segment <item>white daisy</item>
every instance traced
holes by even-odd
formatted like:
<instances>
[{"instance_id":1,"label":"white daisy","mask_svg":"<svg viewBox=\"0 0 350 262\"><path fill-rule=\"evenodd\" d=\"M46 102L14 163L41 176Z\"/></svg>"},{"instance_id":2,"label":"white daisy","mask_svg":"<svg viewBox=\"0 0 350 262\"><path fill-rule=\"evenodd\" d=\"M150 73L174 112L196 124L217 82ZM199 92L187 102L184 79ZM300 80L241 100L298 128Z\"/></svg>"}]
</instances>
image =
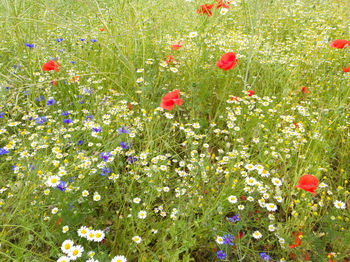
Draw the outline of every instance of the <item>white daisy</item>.
<instances>
[{"instance_id":1,"label":"white daisy","mask_svg":"<svg viewBox=\"0 0 350 262\"><path fill-rule=\"evenodd\" d=\"M66 240L62 243L61 248L62 252L66 254L68 254L68 253L74 245L74 242L73 241L68 239L69 240Z\"/></svg>"},{"instance_id":2,"label":"white daisy","mask_svg":"<svg viewBox=\"0 0 350 262\"><path fill-rule=\"evenodd\" d=\"M334 202L334 206L338 209L345 209L345 203L337 200L335 201Z\"/></svg>"},{"instance_id":3,"label":"white daisy","mask_svg":"<svg viewBox=\"0 0 350 262\"><path fill-rule=\"evenodd\" d=\"M255 231L252 235L255 239L259 239L263 236L262 235L259 231Z\"/></svg>"},{"instance_id":4,"label":"white daisy","mask_svg":"<svg viewBox=\"0 0 350 262\"><path fill-rule=\"evenodd\" d=\"M237 203L237 197L232 195L228 197L228 201L233 204L236 203Z\"/></svg>"},{"instance_id":5,"label":"white daisy","mask_svg":"<svg viewBox=\"0 0 350 262\"><path fill-rule=\"evenodd\" d=\"M134 236L133 238L132 236L132 240L136 243L139 244L142 240L142 238L138 236Z\"/></svg>"},{"instance_id":6,"label":"white daisy","mask_svg":"<svg viewBox=\"0 0 350 262\"><path fill-rule=\"evenodd\" d=\"M273 225L269 225L268 228L269 231L271 232L275 231L275 226Z\"/></svg>"},{"instance_id":7,"label":"white daisy","mask_svg":"<svg viewBox=\"0 0 350 262\"><path fill-rule=\"evenodd\" d=\"M138 218L141 219L145 219L147 216L147 212L142 210L138 213Z\"/></svg>"},{"instance_id":8,"label":"white daisy","mask_svg":"<svg viewBox=\"0 0 350 262\"><path fill-rule=\"evenodd\" d=\"M65 226L63 226L62 231L64 233L68 232L69 228L67 225Z\"/></svg>"},{"instance_id":9,"label":"white daisy","mask_svg":"<svg viewBox=\"0 0 350 262\"><path fill-rule=\"evenodd\" d=\"M271 203L267 203L265 207L266 207L268 211L276 211L277 210L277 206L275 204Z\"/></svg>"},{"instance_id":10,"label":"white daisy","mask_svg":"<svg viewBox=\"0 0 350 262\"><path fill-rule=\"evenodd\" d=\"M223 238L221 236L217 236L216 238L216 242L219 244L223 244L224 242Z\"/></svg>"},{"instance_id":11,"label":"white daisy","mask_svg":"<svg viewBox=\"0 0 350 262\"><path fill-rule=\"evenodd\" d=\"M55 186L59 185L60 181L60 178L58 176L54 175L55 176L50 176L46 182L47 185L51 187L57 187Z\"/></svg>"},{"instance_id":12,"label":"white daisy","mask_svg":"<svg viewBox=\"0 0 350 262\"><path fill-rule=\"evenodd\" d=\"M94 201L98 201L102 198L101 197L98 193L99 192L95 192L93 198Z\"/></svg>"},{"instance_id":13,"label":"white daisy","mask_svg":"<svg viewBox=\"0 0 350 262\"><path fill-rule=\"evenodd\" d=\"M62 256L56 261L59 262L69 262L72 260L68 257L66 256Z\"/></svg>"},{"instance_id":14,"label":"white daisy","mask_svg":"<svg viewBox=\"0 0 350 262\"><path fill-rule=\"evenodd\" d=\"M111 262L127 262L127 260L124 256L120 255L117 255L119 256L114 256L116 257L112 258Z\"/></svg>"},{"instance_id":15,"label":"white daisy","mask_svg":"<svg viewBox=\"0 0 350 262\"><path fill-rule=\"evenodd\" d=\"M78 245L77 246L73 246L71 250L70 249L68 256L69 254L69 256L72 260L76 260L77 258L81 257L84 250L84 248L82 246Z\"/></svg>"},{"instance_id":16,"label":"white daisy","mask_svg":"<svg viewBox=\"0 0 350 262\"><path fill-rule=\"evenodd\" d=\"M188 37L193 38L197 36L199 34L196 32L192 32L190 33L189 33Z\"/></svg>"},{"instance_id":17,"label":"white daisy","mask_svg":"<svg viewBox=\"0 0 350 262\"><path fill-rule=\"evenodd\" d=\"M96 230L95 232L95 236L93 240L93 241L97 242L101 242L105 237L105 233L101 230Z\"/></svg>"},{"instance_id":18,"label":"white daisy","mask_svg":"<svg viewBox=\"0 0 350 262\"><path fill-rule=\"evenodd\" d=\"M134 198L133 201L134 203L139 204L141 201L141 199L137 197L138 198Z\"/></svg>"},{"instance_id":19,"label":"white daisy","mask_svg":"<svg viewBox=\"0 0 350 262\"><path fill-rule=\"evenodd\" d=\"M86 235L88 235L90 231L86 226L83 226L79 228L77 232L80 237L84 237L84 238L88 236Z\"/></svg>"}]
</instances>

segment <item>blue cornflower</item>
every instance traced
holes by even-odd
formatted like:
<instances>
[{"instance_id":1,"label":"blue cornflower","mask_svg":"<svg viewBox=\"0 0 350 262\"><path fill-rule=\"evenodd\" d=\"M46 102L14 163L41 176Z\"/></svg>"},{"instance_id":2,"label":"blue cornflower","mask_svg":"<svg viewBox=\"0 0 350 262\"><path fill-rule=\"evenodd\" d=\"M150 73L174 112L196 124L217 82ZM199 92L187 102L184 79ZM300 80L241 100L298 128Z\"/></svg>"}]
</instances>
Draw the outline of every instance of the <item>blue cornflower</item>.
<instances>
[{"instance_id":1,"label":"blue cornflower","mask_svg":"<svg viewBox=\"0 0 350 262\"><path fill-rule=\"evenodd\" d=\"M0 113L0 118L2 118L3 117L5 113L3 112Z\"/></svg>"},{"instance_id":2,"label":"blue cornflower","mask_svg":"<svg viewBox=\"0 0 350 262\"><path fill-rule=\"evenodd\" d=\"M62 181L61 180L59 185L57 185L57 189L58 189L62 192L66 190L67 186L66 182Z\"/></svg>"},{"instance_id":3,"label":"blue cornflower","mask_svg":"<svg viewBox=\"0 0 350 262\"><path fill-rule=\"evenodd\" d=\"M69 124L73 122L73 120L71 119L65 119L62 121L66 124Z\"/></svg>"},{"instance_id":4,"label":"blue cornflower","mask_svg":"<svg viewBox=\"0 0 350 262\"><path fill-rule=\"evenodd\" d=\"M85 99L82 100L78 102L81 104L84 104L85 103Z\"/></svg>"},{"instance_id":5,"label":"blue cornflower","mask_svg":"<svg viewBox=\"0 0 350 262\"><path fill-rule=\"evenodd\" d=\"M129 149L129 146L127 142L122 141L121 143L120 141L120 145L123 149L127 149L125 150Z\"/></svg>"},{"instance_id":6,"label":"blue cornflower","mask_svg":"<svg viewBox=\"0 0 350 262\"><path fill-rule=\"evenodd\" d=\"M40 125L44 124L47 120L46 116L41 116L43 117L39 117L35 119L35 123L37 124L41 124Z\"/></svg>"},{"instance_id":7,"label":"blue cornflower","mask_svg":"<svg viewBox=\"0 0 350 262\"><path fill-rule=\"evenodd\" d=\"M0 155L3 155L9 153L9 151L4 148L0 148Z\"/></svg>"},{"instance_id":8,"label":"blue cornflower","mask_svg":"<svg viewBox=\"0 0 350 262\"><path fill-rule=\"evenodd\" d=\"M85 41L87 39L81 38L80 41Z\"/></svg>"},{"instance_id":9,"label":"blue cornflower","mask_svg":"<svg viewBox=\"0 0 350 262\"><path fill-rule=\"evenodd\" d=\"M65 51L65 48L64 48L61 50L58 51L61 52L61 53Z\"/></svg>"},{"instance_id":10,"label":"blue cornflower","mask_svg":"<svg viewBox=\"0 0 350 262\"><path fill-rule=\"evenodd\" d=\"M131 132L125 127L120 127L122 128L118 128L117 130L120 134L121 133L129 134Z\"/></svg>"},{"instance_id":11,"label":"blue cornflower","mask_svg":"<svg viewBox=\"0 0 350 262\"><path fill-rule=\"evenodd\" d=\"M237 214L232 217L228 219L232 222L236 222L240 221L239 214Z\"/></svg>"},{"instance_id":12,"label":"blue cornflower","mask_svg":"<svg viewBox=\"0 0 350 262\"><path fill-rule=\"evenodd\" d=\"M55 101L54 98L49 98L47 102L47 105L50 106L56 103L56 99Z\"/></svg>"},{"instance_id":13,"label":"blue cornflower","mask_svg":"<svg viewBox=\"0 0 350 262\"><path fill-rule=\"evenodd\" d=\"M224 251L218 250L220 251L216 251L218 252L216 253L218 258L221 260L225 259L226 257L226 253L222 252Z\"/></svg>"},{"instance_id":14,"label":"blue cornflower","mask_svg":"<svg viewBox=\"0 0 350 262\"><path fill-rule=\"evenodd\" d=\"M268 256L265 252L261 252L260 254L261 258L265 261L269 261L270 259L269 254Z\"/></svg>"},{"instance_id":15,"label":"blue cornflower","mask_svg":"<svg viewBox=\"0 0 350 262\"><path fill-rule=\"evenodd\" d=\"M102 128L92 128L94 132L96 132L97 133L102 131Z\"/></svg>"},{"instance_id":16,"label":"blue cornflower","mask_svg":"<svg viewBox=\"0 0 350 262\"><path fill-rule=\"evenodd\" d=\"M63 113L62 111L62 116L68 116L70 113L68 111L64 111Z\"/></svg>"},{"instance_id":17,"label":"blue cornflower","mask_svg":"<svg viewBox=\"0 0 350 262\"><path fill-rule=\"evenodd\" d=\"M100 155L100 156L103 161L107 161L109 158L110 157L112 156L110 152L102 152Z\"/></svg>"},{"instance_id":18,"label":"blue cornflower","mask_svg":"<svg viewBox=\"0 0 350 262\"><path fill-rule=\"evenodd\" d=\"M87 115L89 116L86 116L85 120L86 118L86 121L91 120L93 120L93 116L91 115Z\"/></svg>"},{"instance_id":19,"label":"blue cornflower","mask_svg":"<svg viewBox=\"0 0 350 262\"><path fill-rule=\"evenodd\" d=\"M104 167L103 167L100 174L103 176L107 175L107 174L111 173L111 169L107 167L108 168Z\"/></svg>"},{"instance_id":20,"label":"blue cornflower","mask_svg":"<svg viewBox=\"0 0 350 262\"><path fill-rule=\"evenodd\" d=\"M34 165L30 164L29 163L29 168L30 170L34 170L35 169Z\"/></svg>"},{"instance_id":21,"label":"blue cornflower","mask_svg":"<svg viewBox=\"0 0 350 262\"><path fill-rule=\"evenodd\" d=\"M131 164L135 163L137 160L137 158L135 157L128 157L127 161Z\"/></svg>"},{"instance_id":22,"label":"blue cornflower","mask_svg":"<svg viewBox=\"0 0 350 262\"><path fill-rule=\"evenodd\" d=\"M69 202L68 207L69 205L68 210L70 210L74 208L74 205L71 203L70 204Z\"/></svg>"},{"instance_id":23,"label":"blue cornflower","mask_svg":"<svg viewBox=\"0 0 350 262\"><path fill-rule=\"evenodd\" d=\"M95 39L92 39L89 41L94 43L98 41Z\"/></svg>"},{"instance_id":24,"label":"blue cornflower","mask_svg":"<svg viewBox=\"0 0 350 262\"><path fill-rule=\"evenodd\" d=\"M232 235L228 234L226 235L224 235L223 240L225 245L228 244L231 246L235 245L234 244L234 243L231 242L235 239L234 238Z\"/></svg>"},{"instance_id":25,"label":"blue cornflower","mask_svg":"<svg viewBox=\"0 0 350 262\"><path fill-rule=\"evenodd\" d=\"M34 48L34 44L25 43L24 45L30 48L30 49Z\"/></svg>"},{"instance_id":26,"label":"blue cornflower","mask_svg":"<svg viewBox=\"0 0 350 262\"><path fill-rule=\"evenodd\" d=\"M41 94L40 96L36 98L37 103L38 102L44 100L44 98Z\"/></svg>"},{"instance_id":27,"label":"blue cornflower","mask_svg":"<svg viewBox=\"0 0 350 262\"><path fill-rule=\"evenodd\" d=\"M59 38L55 40L58 42L58 43L63 41L65 39L61 38Z\"/></svg>"},{"instance_id":28,"label":"blue cornflower","mask_svg":"<svg viewBox=\"0 0 350 262\"><path fill-rule=\"evenodd\" d=\"M75 61L71 61L72 64L75 64Z\"/></svg>"},{"instance_id":29,"label":"blue cornflower","mask_svg":"<svg viewBox=\"0 0 350 262\"><path fill-rule=\"evenodd\" d=\"M84 140L80 140L76 143L79 145L82 145L84 142Z\"/></svg>"}]
</instances>

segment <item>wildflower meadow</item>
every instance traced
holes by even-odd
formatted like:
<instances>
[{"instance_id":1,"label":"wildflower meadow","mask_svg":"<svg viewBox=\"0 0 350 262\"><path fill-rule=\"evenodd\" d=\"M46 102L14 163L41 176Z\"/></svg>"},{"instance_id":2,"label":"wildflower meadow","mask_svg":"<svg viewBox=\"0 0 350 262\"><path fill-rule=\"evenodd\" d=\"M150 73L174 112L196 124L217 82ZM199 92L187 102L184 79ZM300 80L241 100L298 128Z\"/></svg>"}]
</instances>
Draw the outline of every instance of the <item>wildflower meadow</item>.
<instances>
[{"instance_id":1,"label":"wildflower meadow","mask_svg":"<svg viewBox=\"0 0 350 262\"><path fill-rule=\"evenodd\" d=\"M117 262L136 261L147 262L206 261L273 262L281 261L350 262L350 0L31 0L0 0L0 261L37 262L52 261Z\"/></svg>"}]
</instances>

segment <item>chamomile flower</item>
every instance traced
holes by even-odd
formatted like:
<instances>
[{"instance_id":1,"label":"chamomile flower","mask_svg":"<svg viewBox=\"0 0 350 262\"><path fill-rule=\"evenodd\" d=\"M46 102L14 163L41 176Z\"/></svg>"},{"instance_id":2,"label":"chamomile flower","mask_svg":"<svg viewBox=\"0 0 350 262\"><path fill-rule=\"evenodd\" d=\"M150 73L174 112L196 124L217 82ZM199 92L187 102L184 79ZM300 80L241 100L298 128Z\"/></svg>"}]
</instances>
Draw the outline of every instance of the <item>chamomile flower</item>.
<instances>
[{"instance_id":1,"label":"chamomile flower","mask_svg":"<svg viewBox=\"0 0 350 262\"><path fill-rule=\"evenodd\" d=\"M60 184L60 180L59 176L54 175L52 176L51 176L47 179L46 184L51 187L55 187Z\"/></svg>"},{"instance_id":2,"label":"chamomile flower","mask_svg":"<svg viewBox=\"0 0 350 262\"><path fill-rule=\"evenodd\" d=\"M237 203L237 197L232 195L228 197L228 201L233 204L236 203Z\"/></svg>"},{"instance_id":3,"label":"chamomile flower","mask_svg":"<svg viewBox=\"0 0 350 262\"><path fill-rule=\"evenodd\" d=\"M68 239L69 240L66 240L62 243L61 248L62 252L66 254L68 254L70 250L71 250L74 245L74 242L73 241Z\"/></svg>"},{"instance_id":4,"label":"chamomile flower","mask_svg":"<svg viewBox=\"0 0 350 262\"><path fill-rule=\"evenodd\" d=\"M66 256L62 256L56 261L59 262L69 262L72 260L68 257Z\"/></svg>"},{"instance_id":5,"label":"chamomile flower","mask_svg":"<svg viewBox=\"0 0 350 262\"><path fill-rule=\"evenodd\" d=\"M56 214L57 213L59 209L56 207L52 209L51 212L52 214Z\"/></svg>"},{"instance_id":6,"label":"chamomile flower","mask_svg":"<svg viewBox=\"0 0 350 262\"><path fill-rule=\"evenodd\" d=\"M272 178L272 183L276 186L281 186L282 184L281 180L277 178Z\"/></svg>"},{"instance_id":7,"label":"chamomile flower","mask_svg":"<svg viewBox=\"0 0 350 262\"><path fill-rule=\"evenodd\" d=\"M127 258L121 255L119 255L114 257L113 257L111 261L112 262L127 262Z\"/></svg>"},{"instance_id":8,"label":"chamomile flower","mask_svg":"<svg viewBox=\"0 0 350 262\"><path fill-rule=\"evenodd\" d=\"M69 252L68 255L72 260L76 260L77 258L81 257L84 250L84 248L82 246L78 245L77 246L73 246Z\"/></svg>"},{"instance_id":9,"label":"chamomile flower","mask_svg":"<svg viewBox=\"0 0 350 262\"><path fill-rule=\"evenodd\" d=\"M216 237L216 242L219 244L223 244L224 242L224 241L223 237L219 236Z\"/></svg>"},{"instance_id":10,"label":"chamomile flower","mask_svg":"<svg viewBox=\"0 0 350 262\"><path fill-rule=\"evenodd\" d=\"M99 201L101 198L101 197L98 192L95 192L93 196L93 200L95 201Z\"/></svg>"},{"instance_id":11,"label":"chamomile flower","mask_svg":"<svg viewBox=\"0 0 350 262\"><path fill-rule=\"evenodd\" d=\"M95 239L95 231L93 230L89 230L88 234L86 236L87 240L92 241Z\"/></svg>"},{"instance_id":12,"label":"chamomile flower","mask_svg":"<svg viewBox=\"0 0 350 262\"><path fill-rule=\"evenodd\" d=\"M276 228L275 227L275 226L271 224L271 225L268 226L268 229L270 232L274 232Z\"/></svg>"},{"instance_id":13,"label":"chamomile flower","mask_svg":"<svg viewBox=\"0 0 350 262\"><path fill-rule=\"evenodd\" d=\"M82 193L83 198L84 197L87 197L89 194L90 193L86 190L85 189Z\"/></svg>"},{"instance_id":14,"label":"chamomile flower","mask_svg":"<svg viewBox=\"0 0 350 262\"><path fill-rule=\"evenodd\" d=\"M334 201L334 206L338 209L345 209L345 203L337 200Z\"/></svg>"},{"instance_id":15,"label":"chamomile flower","mask_svg":"<svg viewBox=\"0 0 350 262\"><path fill-rule=\"evenodd\" d=\"M136 243L139 244L142 240L142 238L138 236L134 236L133 238L132 236L132 240Z\"/></svg>"},{"instance_id":16,"label":"chamomile flower","mask_svg":"<svg viewBox=\"0 0 350 262\"><path fill-rule=\"evenodd\" d=\"M101 242L105 237L105 233L101 230L97 230L96 229L95 234L93 241L97 242Z\"/></svg>"},{"instance_id":17,"label":"chamomile flower","mask_svg":"<svg viewBox=\"0 0 350 262\"><path fill-rule=\"evenodd\" d=\"M141 201L141 199L137 197L133 199L133 202L137 204L139 204Z\"/></svg>"},{"instance_id":18,"label":"chamomile flower","mask_svg":"<svg viewBox=\"0 0 350 262\"><path fill-rule=\"evenodd\" d=\"M65 233L69 231L69 229L68 225L66 225L62 227L62 232Z\"/></svg>"},{"instance_id":19,"label":"chamomile flower","mask_svg":"<svg viewBox=\"0 0 350 262\"><path fill-rule=\"evenodd\" d=\"M262 235L259 231L255 231L252 235L255 239L259 239L263 236Z\"/></svg>"},{"instance_id":20,"label":"chamomile flower","mask_svg":"<svg viewBox=\"0 0 350 262\"><path fill-rule=\"evenodd\" d=\"M88 235L90 231L86 226L83 226L79 228L77 232L80 237L87 237L87 235Z\"/></svg>"},{"instance_id":21,"label":"chamomile flower","mask_svg":"<svg viewBox=\"0 0 350 262\"><path fill-rule=\"evenodd\" d=\"M277 206L275 204L271 203L268 203L264 206L266 207L268 211L276 211L277 210Z\"/></svg>"},{"instance_id":22,"label":"chamomile flower","mask_svg":"<svg viewBox=\"0 0 350 262\"><path fill-rule=\"evenodd\" d=\"M197 36L199 34L196 32L192 32L190 33L189 33L188 37L193 38Z\"/></svg>"},{"instance_id":23,"label":"chamomile flower","mask_svg":"<svg viewBox=\"0 0 350 262\"><path fill-rule=\"evenodd\" d=\"M147 216L147 212L142 210L138 213L138 218L141 219L145 219Z\"/></svg>"}]
</instances>

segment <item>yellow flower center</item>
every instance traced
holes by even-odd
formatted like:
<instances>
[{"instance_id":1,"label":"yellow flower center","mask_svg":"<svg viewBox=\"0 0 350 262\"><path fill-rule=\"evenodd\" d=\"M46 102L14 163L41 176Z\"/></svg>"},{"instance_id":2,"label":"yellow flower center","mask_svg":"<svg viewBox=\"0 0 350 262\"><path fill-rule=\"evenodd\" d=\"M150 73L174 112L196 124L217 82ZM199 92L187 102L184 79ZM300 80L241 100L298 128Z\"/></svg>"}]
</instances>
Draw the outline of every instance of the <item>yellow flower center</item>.
<instances>
[{"instance_id":1,"label":"yellow flower center","mask_svg":"<svg viewBox=\"0 0 350 262\"><path fill-rule=\"evenodd\" d=\"M70 249L70 244L66 244L64 247L66 248L64 249L68 249L66 250Z\"/></svg>"},{"instance_id":2,"label":"yellow flower center","mask_svg":"<svg viewBox=\"0 0 350 262\"><path fill-rule=\"evenodd\" d=\"M76 256L79 252L77 249L73 251L73 255Z\"/></svg>"}]
</instances>

